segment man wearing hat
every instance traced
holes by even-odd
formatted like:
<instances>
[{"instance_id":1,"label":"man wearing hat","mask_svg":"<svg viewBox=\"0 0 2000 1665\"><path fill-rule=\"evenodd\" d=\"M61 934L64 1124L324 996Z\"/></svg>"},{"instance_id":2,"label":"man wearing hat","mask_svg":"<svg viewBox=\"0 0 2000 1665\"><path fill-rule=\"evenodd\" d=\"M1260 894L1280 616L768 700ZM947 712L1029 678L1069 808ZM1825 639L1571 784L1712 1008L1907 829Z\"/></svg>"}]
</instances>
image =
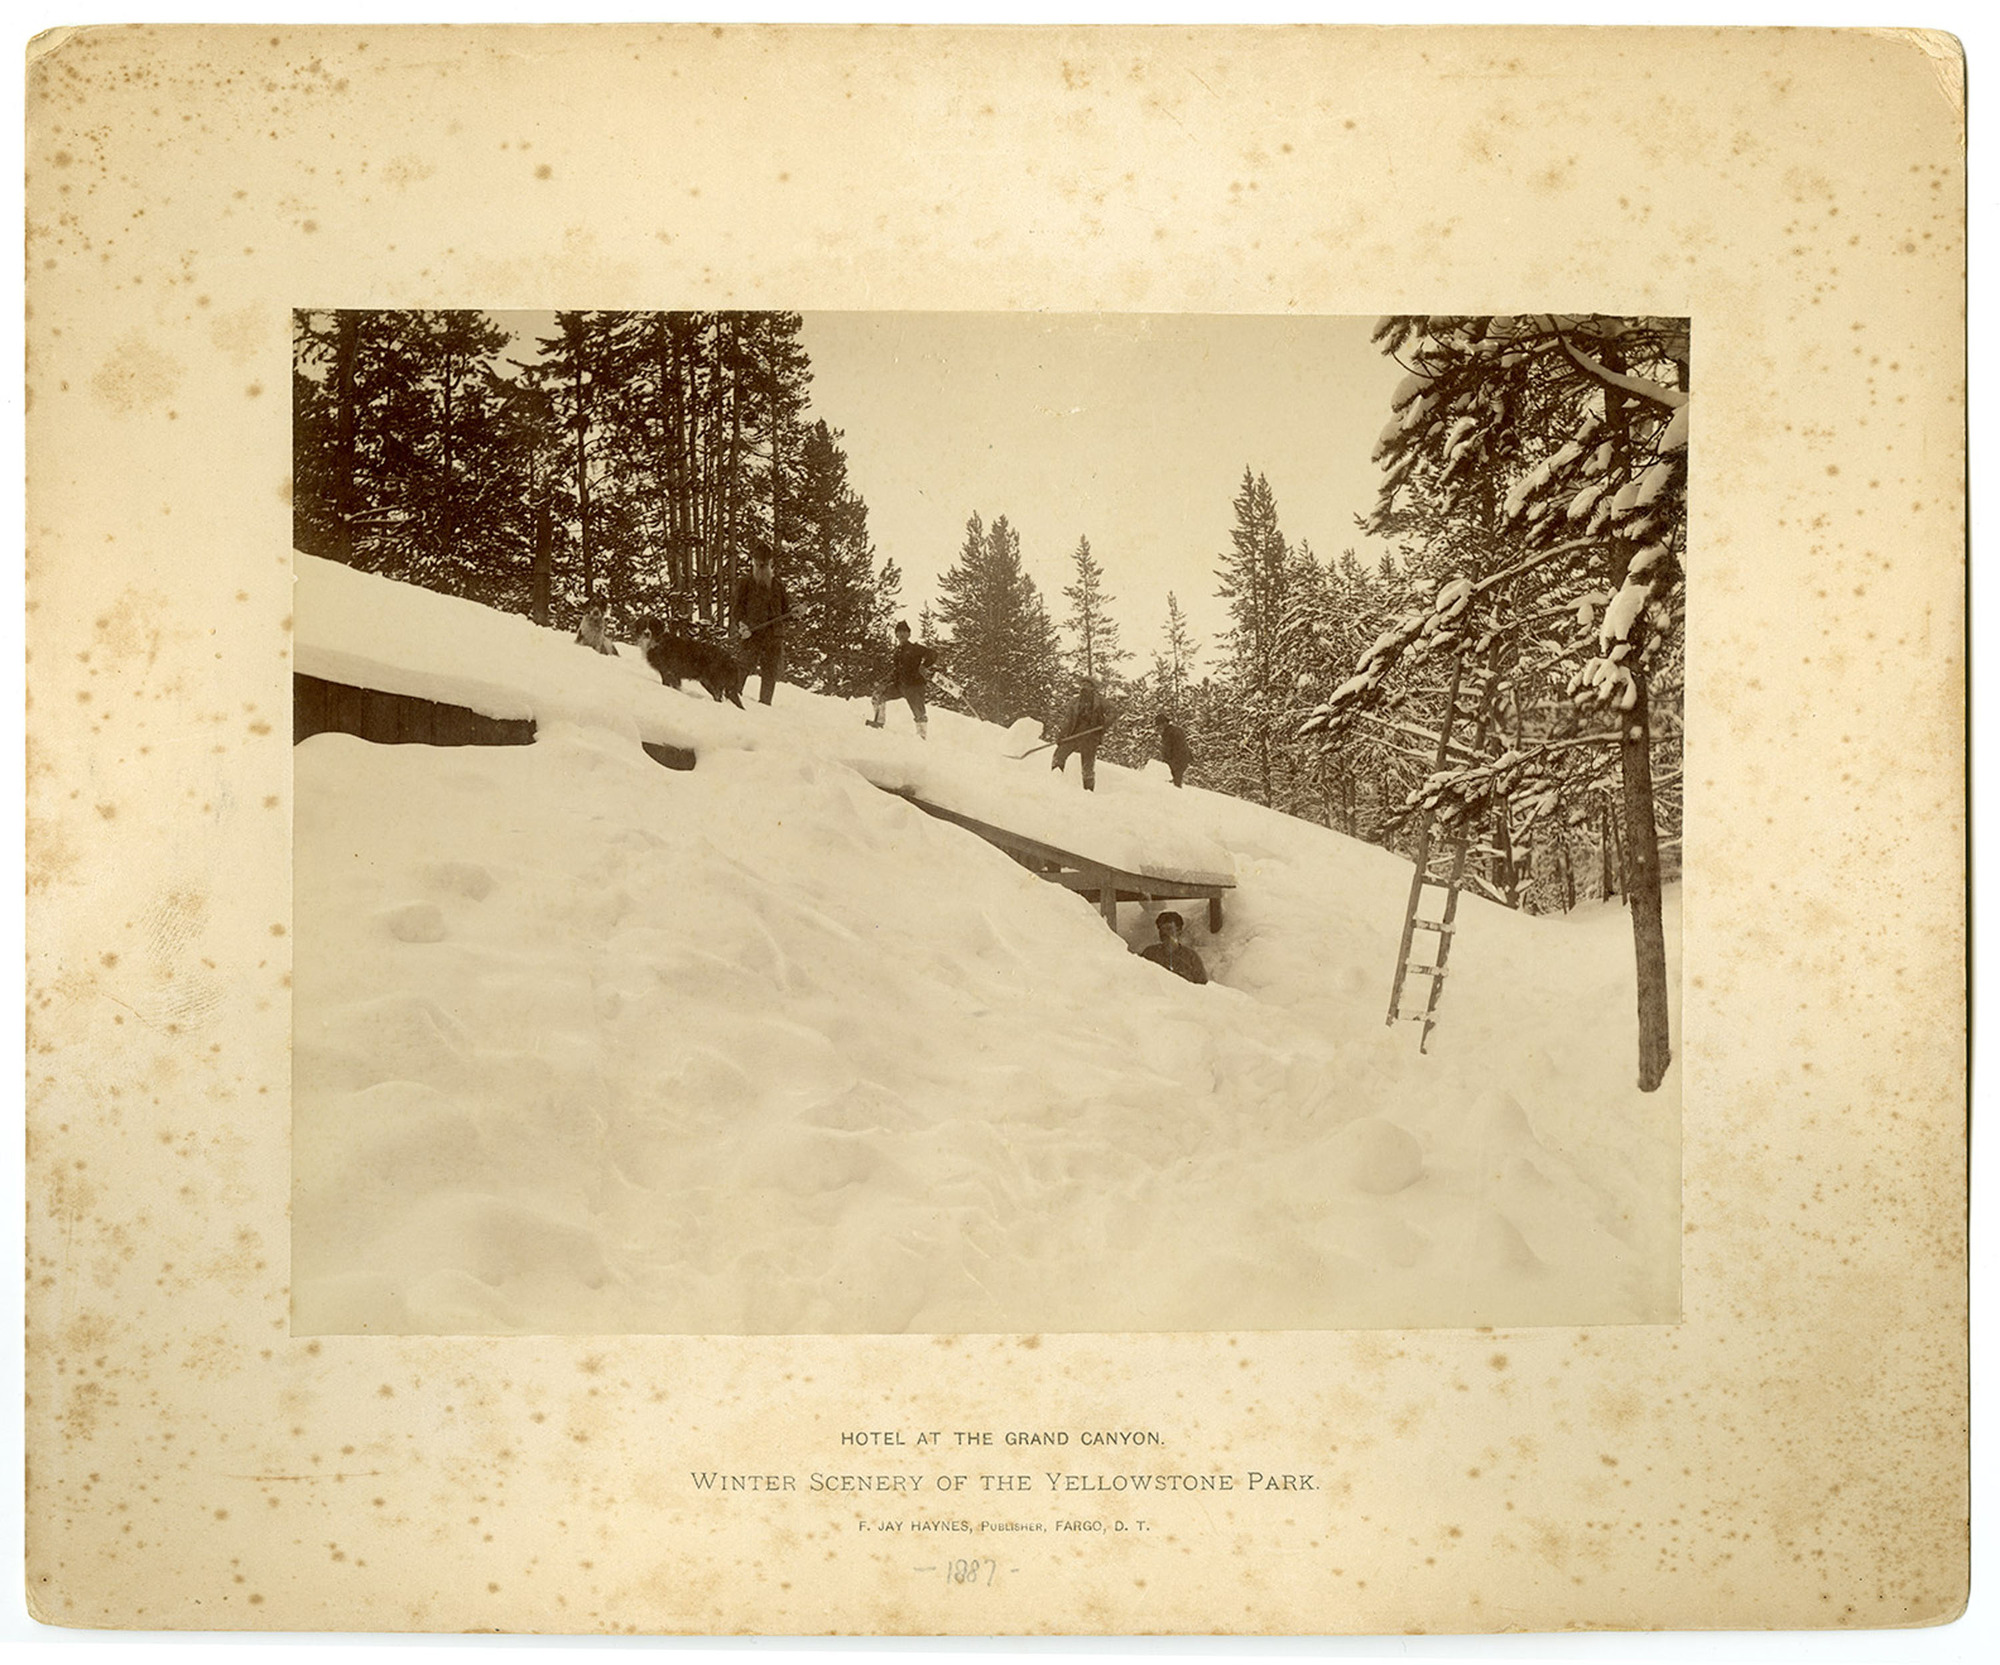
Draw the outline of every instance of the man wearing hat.
<instances>
[{"instance_id":1,"label":"man wearing hat","mask_svg":"<svg viewBox=\"0 0 2000 1665\"><path fill-rule=\"evenodd\" d=\"M1140 957L1167 968L1190 983L1205 984L1209 981L1202 961L1195 951L1182 945L1180 941L1185 922L1179 913L1169 910L1158 914L1155 921L1159 939L1157 943L1143 950Z\"/></svg>"},{"instance_id":2,"label":"man wearing hat","mask_svg":"<svg viewBox=\"0 0 2000 1665\"><path fill-rule=\"evenodd\" d=\"M754 553L751 573L739 581L734 598L735 626L745 678L753 671L761 676L759 703L770 705L781 664L784 623L791 609L784 585L774 575L772 554L766 547Z\"/></svg>"},{"instance_id":3,"label":"man wearing hat","mask_svg":"<svg viewBox=\"0 0 2000 1665\"><path fill-rule=\"evenodd\" d=\"M935 660L935 651L927 645L913 641L910 626L900 620L895 627L896 644L886 680L873 694L874 712L867 725L878 729L884 727L884 709L890 700L899 696L905 699L912 713L919 739L927 739L926 685L925 673Z\"/></svg>"}]
</instances>

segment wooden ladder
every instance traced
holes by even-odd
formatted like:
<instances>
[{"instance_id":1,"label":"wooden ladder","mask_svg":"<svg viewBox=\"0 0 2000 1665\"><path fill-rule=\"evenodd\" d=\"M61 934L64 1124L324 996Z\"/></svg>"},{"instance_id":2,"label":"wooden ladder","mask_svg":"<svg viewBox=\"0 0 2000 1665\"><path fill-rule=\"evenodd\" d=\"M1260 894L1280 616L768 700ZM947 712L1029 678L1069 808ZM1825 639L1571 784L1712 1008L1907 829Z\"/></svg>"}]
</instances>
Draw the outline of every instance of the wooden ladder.
<instances>
[{"instance_id":1,"label":"wooden ladder","mask_svg":"<svg viewBox=\"0 0 2000 1665\"><path fill-rule=\"evenodd\" d=\"M1386 1022L1413 1021L1422 1023L1419 1052L1426 1054L1456 929L1455 916L1471 838L1471 828L1462 818L1437 848L1438 818L1434 815L1426 818L1419 836ZM1484 744L1499 678L1495 668L1474 668L1475 723L1470 752L1476 757ZM1465 668L1462 656L1455 661L1431 772L1444 768L1458 715ZM1428 979L1428 993L1420 1012L1401 1009L1407 980L1412 975ZM1428 963L1411 961L1414 939L1419 930L1435 937L1435 947ZM1434 909L1435 917L1425 917L1425 891L1443 892L1442 907ZM1433 876L1433 861L1442 858L1445 876Z\"/></svg>"}]
</instances>

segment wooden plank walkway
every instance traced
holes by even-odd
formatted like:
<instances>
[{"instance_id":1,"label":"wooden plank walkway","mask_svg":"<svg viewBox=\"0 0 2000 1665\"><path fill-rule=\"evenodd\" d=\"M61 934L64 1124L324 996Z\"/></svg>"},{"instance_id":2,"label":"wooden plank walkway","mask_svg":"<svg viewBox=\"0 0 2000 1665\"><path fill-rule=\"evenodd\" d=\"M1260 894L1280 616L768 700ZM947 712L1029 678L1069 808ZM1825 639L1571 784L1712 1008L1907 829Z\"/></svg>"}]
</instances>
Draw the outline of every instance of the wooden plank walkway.
<instances>
[{"instance_id":1,"label":"wooden plank walkway","mask_svg":"<svg viewBox=\"0 0 2000 1665\"><path fill-rule=\"evenodd\" d=\"M1067 851L1046 842L945 808L906 790L893 792L927 814L970 831L1004 851L1043 878L1096 899L1107 923L1116 930L1118 903L1205 899L1208 903L1208 922L1211 933L1223 929L1223 893L1235 888L1234 879L1222 874L1167 868L1138 871L1117 867Z\"/></svg>"}]
</instances>

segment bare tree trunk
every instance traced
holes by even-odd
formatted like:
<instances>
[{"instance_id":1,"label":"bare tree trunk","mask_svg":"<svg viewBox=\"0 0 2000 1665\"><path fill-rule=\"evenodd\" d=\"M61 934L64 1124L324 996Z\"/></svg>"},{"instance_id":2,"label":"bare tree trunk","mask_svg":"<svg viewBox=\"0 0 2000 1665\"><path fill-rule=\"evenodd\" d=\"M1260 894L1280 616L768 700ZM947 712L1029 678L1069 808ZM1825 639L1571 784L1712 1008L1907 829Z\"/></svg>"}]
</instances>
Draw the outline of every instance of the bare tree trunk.
<instances>
[{"instance_id":1,"label":"bare tree trunk","mask_svg":"<svg viewBox=\"0 0 2000 1665\"><path fill-rule=\"evenodd\" d=\"M689 371L687 428L690 466L689 493L694 523L691 579L697 616L706 621L711 615L713 577L718 561L719 496L718 447L720 384L719 356L721 323L718 315L710 315L698 326L696 361Z\"/></svg>"},{"instance_id":2,"label":"bare tree trunk","mask_svg":"<svg viewBox=\"0 0 2000 1665\"><path fill-rule=\"evenodd\" d=\"M1496 865L1496 886L1502 893L1507 906L1516 908L1520 906L1520 881L1511 831L1510 800L1503 796L1495 802L1498 855Z\"/></svg>"},{"instance_id":3,"label":"bare tree trunk","mask_svg":"<svg viewBox=\"0 0 2000 1665\"><path fill-rule=\"evenodd\" d=\"M1657 1089L1671 1060L1660 872L1651 774L1647 692L1643 670L1635 670L1633 678L1639 694L1632 709L1624 715L1620 749L1627 846L1626 888L1631 911L1637 971L1637 1008L1639 1027L1639 1088L1647 1093Z\"/></svg>"},{"instance_id":4,"label":"bare tree trunk","mask_svg":"<svg viewBox=\"0 0 2000 1665\"><path fill-rule=\"evenodd\" d=\"M534 511L532 592L531 599L532 616L536 624L546 627L550 622L553 554L553 517L547 492L538 493Z\"/></svg>"},{"instance_id":5,"label":"bare tree trunk","mask_svg":"<svg viewBox=\"0 0 2000 1665\"><path fill-rule=\"evenodd\" d=\"M335 465L332 492L335 521L334 559L350 566L354 560L352 521L357 428L355 389L359 314L349 309L335 312L336 343L334 372L336 407Z\"/></svg>"},{"instance_id":6,"label":"bare tree trunk","mask_svg":"<svg viewBox=\"0 0 2000 1665\"><path fill-rule=\"evenodd\" d=\"M775 315L767 315L766 324L767 367L770 383L768 419L771 427L770 439L771 553L775 563L779 558L782 544L780 528L781 483L780 460L781 434L779 380Z\"/></svg>"},{"instance_id":7,"label":"bare tree trunk","mask_svg":"<svg viewBox=\"0 0 2000 1665\"><path fill-rule=\"evenodd\" d=\"M678 596L688 581L689 522L687 496L687 463L683 424L683 395L681 362L671 316L662 313L657 321L657 347L661 385L662 449L665 461L668 531L668 589Z\"/></svg>"},{"instance_id":8,"label":"bare tree trunk","mask_svg":"<svg viewBox=\"0 0 2000 1665\"><path fill-rule=\"evenodd\" d=\"M728 330L728 351L730 430L725 476L727 538L721 584L718 589L716 615L727 624L729 600L737 579L741 545L739 476L742 456L742 416L737 333L732 323Z\"/></svg>"},{"instance_id":9,"label":"bare tree trunk","mask_svg":"<svg viewBox=\"0 0 2000 1665\"><path fill-rule=\"evenodd\" d=\"M583 596L581 605L588 607L594 598L594 577L591 560L586 440L587 417L584 360L584 323L579 315L577 341L572 370L576 441L575 464L575 485L579 518L579 557Z\"/></svg>"},{"instance_id":10,"label":"bare tree trunk","mask_svg":"<svg viewBox=\"0 0 2000 1665\"><path fill-rule=\"evenodd\" d=\"M453 471L454 459L454 396L457 365L455 356L447 349L442 362L440 521L436 553L439 558L449 561L456 532L456 484Z\"/></svg>"},{"instance_id":11,"label":"bare tree trunk","mask_svg":"<svg viewBox=\"0 0 2000 1665\"><path fill-rule=\"evenodd\" d=\"M1633 704L1621 716L1620 756L1626 843L1625 885L1631 911L1636 968L1636 998L1638 1029L1638 1087L1645 1092L1657 1090L1671 1061L1668 990L1665 961L1660 872L1650 757L1649 705L1642 649L1645 623L1642 617L1631 625L1632 653L1627 662L1634 689ZM1621 461L1630 459L1629 413L1626 398L1616 389L1607 387L1605 399L1608 430ZM1624 582L1634 550L1630 539L1616 538L1612 546L1611 590L1615 595ZM1623 371L1622 354L1607 354L1608 368Z\"/></svg>"}]
</instances>

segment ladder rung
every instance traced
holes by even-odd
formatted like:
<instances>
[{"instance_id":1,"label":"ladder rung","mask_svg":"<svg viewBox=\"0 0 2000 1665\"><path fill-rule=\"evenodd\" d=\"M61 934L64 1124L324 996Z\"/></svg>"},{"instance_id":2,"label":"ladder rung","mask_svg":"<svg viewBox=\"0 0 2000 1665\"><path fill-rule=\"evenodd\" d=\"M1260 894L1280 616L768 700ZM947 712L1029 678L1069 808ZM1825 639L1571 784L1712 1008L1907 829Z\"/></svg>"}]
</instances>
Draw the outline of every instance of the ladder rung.
<instances>
[{"instance_id":1,"label":"ladder rung","mask_svg":"<svg viewBox=\"0 0 2000 1665\"><path fill-rule=\"evenodd\" d=\"M1412 923L1414 927L1435 932L1441 934L1451 934L1455 932L1455 925L1418 918L1413 918Z\"/></svg>"},{"instance_id":2,"label":"ladder rung","mask_svg":"<svg viewBox=\"0 0 2000 1665\"><path fill-rule=\"evenodd\" d=\"M1446 969L1441 966L1411 963L1406 968L1407 973L1436 977L1440 978L1446 975Z\"/></svg>"},{"instance_id":3,"label":"ladder rung","mask_svg":"<svg viewBox=\"0 0 2000 1665\"><path fill-rule=\"evenodd\" d=\"M1419 1021L1428 1023L1433 1020L1433 1014L1428 1012L1419 1012L1417 1013L1402 1013L1396 1014L1399 1021Z\"/></svg>"}]
</instances>

